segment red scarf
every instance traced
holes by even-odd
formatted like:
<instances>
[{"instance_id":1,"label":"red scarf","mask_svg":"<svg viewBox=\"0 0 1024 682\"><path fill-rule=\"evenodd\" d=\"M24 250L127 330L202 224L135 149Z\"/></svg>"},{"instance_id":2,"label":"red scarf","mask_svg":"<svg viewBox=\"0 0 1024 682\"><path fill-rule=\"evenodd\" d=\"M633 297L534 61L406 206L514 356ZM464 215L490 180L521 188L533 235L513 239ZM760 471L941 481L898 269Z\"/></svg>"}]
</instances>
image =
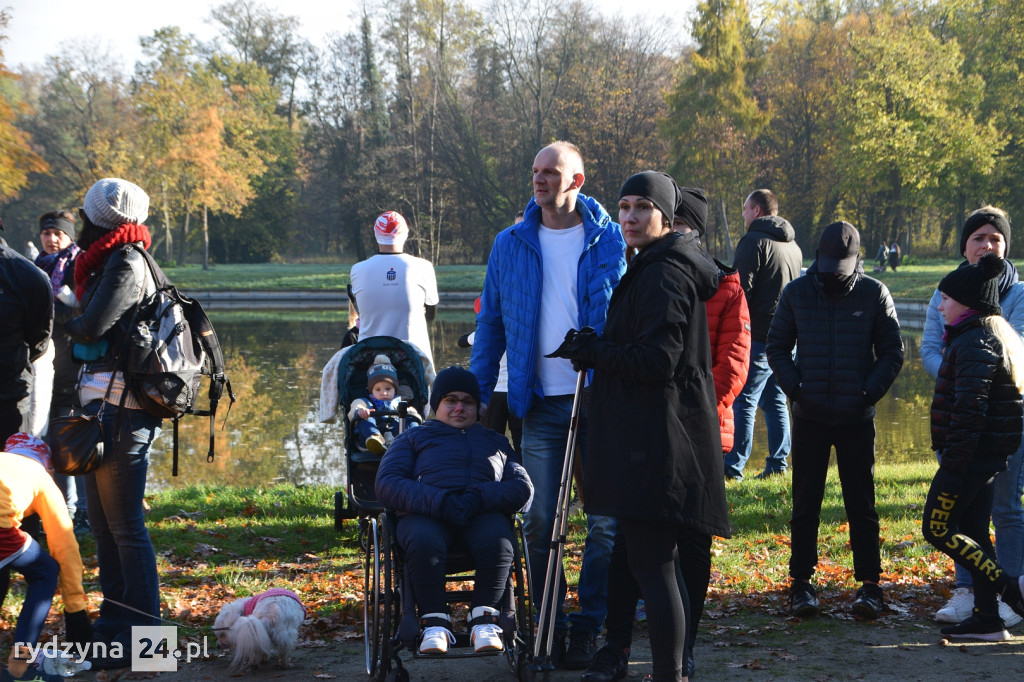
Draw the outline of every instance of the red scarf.
<instances>
[{"instance_id":1,"label":"red scarf","mask_svg":"<svg viewBox=\"0 0 1024 682\"><path fill-rule=\"evenodd\" d=\"M148 249L152 241L149 229L145 225L126 223L109 232L94 242L88 249L81 253L75 263L75 273L76 295L81 301L86 289L86 285L91 275L102 268L110 252L122 245L142 241L144 248Z\"/></svg>"}]
</instances>

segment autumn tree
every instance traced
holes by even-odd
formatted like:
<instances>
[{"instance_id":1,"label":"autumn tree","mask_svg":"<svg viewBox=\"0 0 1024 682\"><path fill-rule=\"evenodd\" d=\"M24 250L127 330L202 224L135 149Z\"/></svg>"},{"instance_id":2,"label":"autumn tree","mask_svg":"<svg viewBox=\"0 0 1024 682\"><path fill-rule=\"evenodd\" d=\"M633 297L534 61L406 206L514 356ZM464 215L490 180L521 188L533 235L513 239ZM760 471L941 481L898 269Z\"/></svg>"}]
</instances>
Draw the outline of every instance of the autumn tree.
<instances>
[{"instance_id":1,"label":"autumn tree","mask_svg":"<svg viewBox=\"0 0 1024 682\"><path fill-rule=\"evenodd\" d=\"M723 248L727 259L731 258L731 236L728 231L727 200L733 204L737 213L742 196L751 186L757 172L757 136L766 120L749 86L749 79L758 64L750 56L748 48L751 32L746 0L704 0L698 4L691 31L698 47L680 60L676 85L668 95L669 114L663 128L671 146L673 161L671 171L679 182L705 187L709 193L709 227L714 215L716 229L707 236L709 248Z\"/></svg>"},{"instance_id":2,"label":"autumn tree","mask_svg":"<svg viewBox=\"0 0 1024 682\"><path fill-rule=\"evenodd\" d=\"M934 192L948 192L962 181L965 168L985 174L991 172L1003 141L993 122L980 120L977 109L985 85L980 77L962 74L963 58L956 42L943 43L920 20L908 14L852 15L843 22L852 69L841 90L844 103L840 137L840 182L871 234L904 240L904 251L910 251L919 222L907 220L913 209L927 203Z\"/></svg>"},{"instance_id":3,"label":"autumn tree","mask_svg":"<svg viewBox=\"0 0 1024 682\"><path fill-rule=\"evenodd\" d=\"M18 195L26 186L30 173L37 173L45 171L47 167L44 161L32 148L30 136L15 126L16 117L26 111L23 103L12 100L11 82L16 78L6 67L3 61L3 52L0 48L0 129L0 171L0 201L8 201ZM0 46L6 38L8 15L7 10L1 10L0 15Z\"/></svg>"},{"instance_id":4,"label":"autumn tree","mask_svg":"<svg viewBox=\"0 0 1024 682\"><path fill-rule=\"evenodd\" d=\"M207 265L208 247L207 210L237 215L254 196L252 180L266 172L266 161L256 141L256 126L262 125L259 111L253 109L250 95L243 86L227 87L208 67L197 60L192 43L175 28L164 28L144 41L144 48L151 61L141 65L136 77L137 91L135 100L144 122L145 137L154 163L154 184L160 188L160 203L164 211L183 218L178 259L179 265L185 262L191 217L201 212L203 219L204 269Z\"/></svg>"}]
</instances>

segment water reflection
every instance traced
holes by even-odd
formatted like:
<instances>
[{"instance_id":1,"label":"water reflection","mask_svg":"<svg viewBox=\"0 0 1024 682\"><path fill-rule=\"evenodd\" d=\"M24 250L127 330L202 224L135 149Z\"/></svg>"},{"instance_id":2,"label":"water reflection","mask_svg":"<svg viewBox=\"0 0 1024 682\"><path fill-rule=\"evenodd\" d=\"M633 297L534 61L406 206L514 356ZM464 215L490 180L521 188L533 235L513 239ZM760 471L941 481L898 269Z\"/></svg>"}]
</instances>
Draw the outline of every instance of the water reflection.
<instances>
[{"instance_id":1,"label":"water reflection","mask_svg":"<svg viewBox=\"0 0 1024 682\"><path fill-rule=\"evenodd\" d=\"M151 452L150 489L204 483L259 486L275 480L303 484L343 485L344 477L343 439L340 426L318 423L321 369L339 346L346 327L345 314L325 312L214 312L210 313L228 357L229 375L238 398L225 423L226 401L222 401L215 434L216 457L212 465L205 460L209 445L209 424L206 418L187 417L181 422L179 476L171 478L172 433L169 420ZM920 335L906 335L907 356L904 368L889 393L877 406L877 460L884 462L910 461L931 458L928 412L934 384L924 371L919 358ZM433 352L439 369L452 364L468 365L469 350L457 348L457 338L473 328L472 312L446 312L430 324ZM748 474L763 467L766 438L762 421L759 417Z\"/></svg>"}]
</instances>

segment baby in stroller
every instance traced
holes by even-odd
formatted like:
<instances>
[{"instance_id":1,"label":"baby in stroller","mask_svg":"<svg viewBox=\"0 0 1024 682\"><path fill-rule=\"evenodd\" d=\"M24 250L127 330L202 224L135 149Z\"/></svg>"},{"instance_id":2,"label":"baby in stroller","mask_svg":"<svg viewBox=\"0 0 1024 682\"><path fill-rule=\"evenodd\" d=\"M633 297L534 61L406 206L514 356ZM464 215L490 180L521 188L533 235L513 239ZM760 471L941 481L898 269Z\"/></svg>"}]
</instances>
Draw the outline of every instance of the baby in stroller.
<instances>
[{"instance_id":1,"label":"baby in stroller","mask_svg":"<svg viewBox=\"0 0 1024 682\"><path fill-rule=\"evenodd\" d=\"M401 398L397 396L399 385L397 371L386 354L380 354L375 357L367 373L367 388L370 394L366 397L353 400L348 414L348 418L356 435L357 447L381 456L400 431L400 426L406 429L422 424L422 417L413 406L407 404L404 415L399 414Z\"/></svg>"}]
</instances>

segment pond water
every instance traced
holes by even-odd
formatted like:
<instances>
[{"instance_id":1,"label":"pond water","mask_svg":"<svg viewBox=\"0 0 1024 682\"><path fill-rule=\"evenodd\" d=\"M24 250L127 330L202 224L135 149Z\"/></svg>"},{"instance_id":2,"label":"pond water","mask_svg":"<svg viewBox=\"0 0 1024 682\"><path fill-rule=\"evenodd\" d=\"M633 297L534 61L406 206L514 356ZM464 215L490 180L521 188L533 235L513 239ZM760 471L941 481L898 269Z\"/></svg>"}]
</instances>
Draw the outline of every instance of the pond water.
<instances>
[{"instance_id":1,"label":"pond water","mask_svg":"<svg viewBox=\"0 0 1024 682\"><path fill-rule=\"evenodd\" d=\"M151 490L202 483L256 486L282 481L300 484L318 483L342 486L345 474L342 426L318 423L321 368L338 349L347 324L343 313L270 311L210 312L228 359L228 373L239 402L228 412L226 399L221 401L217 418L215 462L207 463L209 425L208 418L185 417L180 424L179 477L171 477L172 428L168 420L152 450L149 480ZM929 410L934 382L924 371L919 358L920 335L906 335L906 362L893 387L876 408L877 460L884 462L930 460ZM442 312L431 325L432 350L438 367L469 364L469 349L457 348L457 338L473 328L474 318L472 312ZM763 467L766 438L762 421L759 417L748 474Z\"/></svg>"}]
</instances>

